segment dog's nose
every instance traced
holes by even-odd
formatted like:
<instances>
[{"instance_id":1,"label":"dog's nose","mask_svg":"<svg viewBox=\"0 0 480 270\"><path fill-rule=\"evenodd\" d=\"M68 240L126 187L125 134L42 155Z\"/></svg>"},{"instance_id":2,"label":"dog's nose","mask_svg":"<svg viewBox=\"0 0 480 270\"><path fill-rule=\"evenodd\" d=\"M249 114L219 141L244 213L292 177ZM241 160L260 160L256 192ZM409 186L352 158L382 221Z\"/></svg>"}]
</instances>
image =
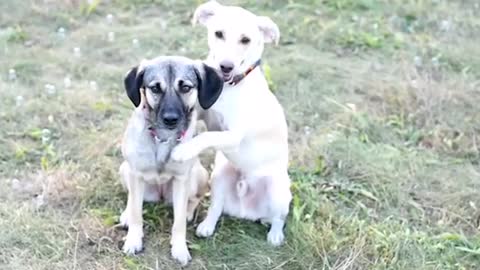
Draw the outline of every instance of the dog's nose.
<instances>
[{"instance_id":1,"label":"dog's nose","mask_svg":"<svg viewBox=\"0 0 480 270\"><path fill-rule=\"evenodd\" d=\"M178 113L171 111L167 111L162 114L162 118L163 122L166 126L170 128L174 128L177 124L180 117Z\"/></svg>"},{"instance_id":2,"label":"dog's nose","mask_svg":"<svg viewBox=\"0 0 480 270\"><path fill-rule=\"evenodd\" d=\"M220 64L220 68L223 73L229 73L233 70L234 66L233 62L229 61L222 61Z\"/></svg>"}]
</instances>

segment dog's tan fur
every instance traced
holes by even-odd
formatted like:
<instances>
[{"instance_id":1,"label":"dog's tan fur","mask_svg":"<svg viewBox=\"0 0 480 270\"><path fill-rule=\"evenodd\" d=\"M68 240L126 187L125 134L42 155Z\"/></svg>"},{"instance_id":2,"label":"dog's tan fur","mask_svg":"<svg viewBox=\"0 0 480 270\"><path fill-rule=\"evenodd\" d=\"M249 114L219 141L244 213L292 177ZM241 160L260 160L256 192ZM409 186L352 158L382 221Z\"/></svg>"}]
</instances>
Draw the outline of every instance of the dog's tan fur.
<instances>
[{"instance_id":1,"label":"dog's tan fur","mask_svg":"<svg viewBox=\"0 0 480 270\"><path fill-rule=\"evenodd\" d=\"M142 87L138 89L138 85L129 91L127 86L127 92L136 107L131 116L123 138L122 151L125 160L120 167L120 173L122 184L128 191L128 199L126 208L121 217L121 224L128 227L128 231L123 248L124 253L133 254L142 249L143 228L142 207L143 201L156 201L163 200L173 205L174 219L171 240L171 255L183 265L187 264L191 257L186 244L186 221L192 219L196 208L208 188L208 174L197 157L184 162L175 162L169 159L170 152L179 139L174 136L174 143L167 139L166 143L155 141L149 130L148 113L155 107L161 114L161 104L171 105L173 103L161 103L161 100L169 96L177 99L176 107L188 111L191 117L183 117L188 125L180 141L188 141L194 136L197 123L197 103L210 97L200 90L211 91L211 86L201 84L214 78L217 74L205 75L208 67L198 65L193 61L185 58L175 57L158 58L142 64L130 72L130 77L138 77L145 65L149 65L148 79L155 85L163 84L164 94L156 93L151 89L152 85L143 85L143 74L141 79ZM168 128L164 127L159 130L165 130L166 134L176 133L178 126ZM181 86L187 84L191 85L188 92L178 92ZM136 91L140 91L140 97L136 96ZM221 83L216 88L221 89Z\"/></svg>"}]
</instances>

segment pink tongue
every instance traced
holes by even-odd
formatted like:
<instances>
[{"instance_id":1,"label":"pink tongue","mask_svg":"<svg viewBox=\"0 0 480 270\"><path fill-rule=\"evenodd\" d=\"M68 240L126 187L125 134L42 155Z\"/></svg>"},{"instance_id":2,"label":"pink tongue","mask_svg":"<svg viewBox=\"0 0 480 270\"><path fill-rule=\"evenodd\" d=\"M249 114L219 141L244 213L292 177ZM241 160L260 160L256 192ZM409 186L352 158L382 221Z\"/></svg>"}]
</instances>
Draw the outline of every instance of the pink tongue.
<instances>
[{"instance_id":1,"label":"pink tongue","mask_svg":"<svg viewBox=\"0 0 480 270\"><path fill-rule=\"evenodd\" d=\"M183 139L184 135L185 137L186 131L181 131L181 132L177 140L179 140Z\"/></svg>"}]
</instances>

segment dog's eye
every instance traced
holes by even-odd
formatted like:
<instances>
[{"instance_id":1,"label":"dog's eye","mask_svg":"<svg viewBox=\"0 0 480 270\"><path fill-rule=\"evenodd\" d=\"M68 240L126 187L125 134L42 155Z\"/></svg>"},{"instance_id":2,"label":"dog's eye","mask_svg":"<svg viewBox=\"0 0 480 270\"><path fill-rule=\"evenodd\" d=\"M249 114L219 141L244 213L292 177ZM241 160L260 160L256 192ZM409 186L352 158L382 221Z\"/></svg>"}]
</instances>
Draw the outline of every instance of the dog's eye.
<instances>
[{"instance_id":1,"label":"dog's eye","mask_svg":"<svg viewBox=\"0 0 480 270\"><path fill-rule=\"evenodd\" d=\"M250 42L251 41L250 38L246 37L242 37L240 40L241 43L245 45L248 45Z\"/></svg>"},{"instance_id":2,"label":"dog's eye","mask_svg":"<svg viewBox=\"0 0 480 270\"><path fill-rule=\"evenodd\" d=\"M192 88L192 86L187 85L183 85L180 87L180 91L183 93L188 93Z\"/></svg>"},{"instance_id":3,"label":"dog's eye","mask_svg":"<svg viewBox=\"0 0 480 270\"><path fill-rule=\"evenodd\" d=\"M215 35L218 39L224 39L224 35L223 31L217 31L216 30Z\"/></svg>"},{"instance_id":4,"label":"dog's eye","mask_svg":"<svg viewBox=\"0 0 480 270\"><path fill-rule=\"evenodd\" d=\"M159 84L158 84L151 86L150 89L153 93L157 94L161 93L161 88Z\"/></svg>"}]
</instances>

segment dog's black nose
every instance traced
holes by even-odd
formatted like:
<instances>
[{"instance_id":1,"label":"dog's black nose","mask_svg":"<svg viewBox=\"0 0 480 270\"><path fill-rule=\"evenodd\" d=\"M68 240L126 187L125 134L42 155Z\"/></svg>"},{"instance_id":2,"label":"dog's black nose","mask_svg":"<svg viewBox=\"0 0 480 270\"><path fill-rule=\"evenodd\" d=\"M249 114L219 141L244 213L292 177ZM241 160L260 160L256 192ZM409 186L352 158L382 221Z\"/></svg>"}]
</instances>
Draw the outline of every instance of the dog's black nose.
<instances>
[{"instance_id":1,"label":"dog's black nose","mask_svg":"<svg viewBox=\"0 0 480 270\"><path fill-rule=\"evenodd\" d=\"M167 111L162 114L162 118L163 122L166 126L170 128L174 128L177 124L180 117L178 113L171 111Z\"/></svg>"},{"instance_id":2,"label":"dog's black nose","mask_svg":"<svg viewBox=\"0 0 480 270\"><path fill-rule=\"evenodd\" d=\"M233 62L229 61L222 61L220 64L220 68L223 73L229 73L233 70L234 66Z\"/></svg>"}]
</instances>

